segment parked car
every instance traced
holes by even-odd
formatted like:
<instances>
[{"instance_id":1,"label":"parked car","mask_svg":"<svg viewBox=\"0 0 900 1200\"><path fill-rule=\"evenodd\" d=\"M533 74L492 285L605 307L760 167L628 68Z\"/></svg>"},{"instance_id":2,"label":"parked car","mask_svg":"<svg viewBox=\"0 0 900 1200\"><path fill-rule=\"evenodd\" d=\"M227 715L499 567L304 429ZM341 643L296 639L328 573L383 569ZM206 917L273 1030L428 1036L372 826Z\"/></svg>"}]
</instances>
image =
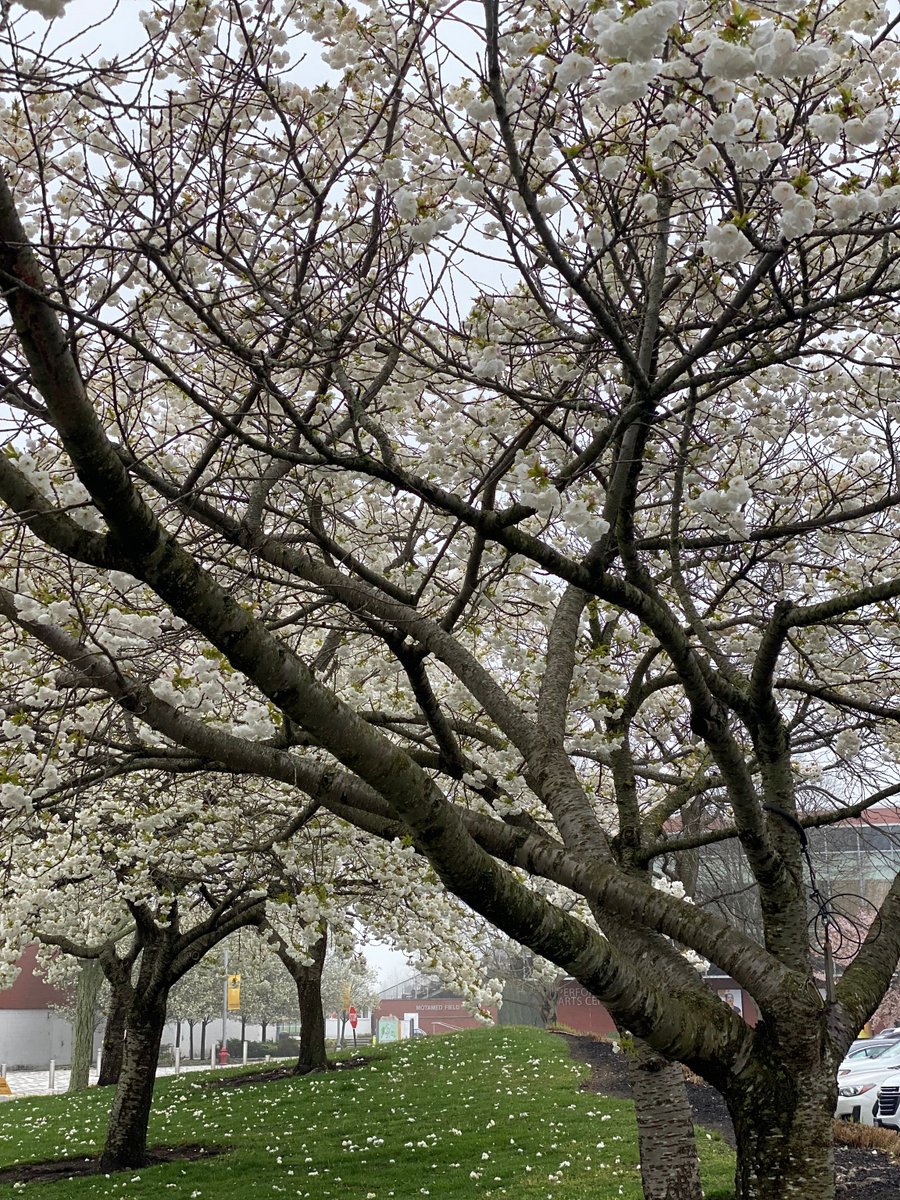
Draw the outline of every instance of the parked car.
<instances>
[{"instance_id":1,"label":"parked car","mask_svg":"<svg viewBox=\"0 0 900 1200\"><path fill-rule=\"evenodd\" d=\"M875 1125L879 1086L896 1073L896 1067L886 1071L871 1071L867 1073L859 1073L838 1081L838 1098L834 1114L837 1118L867 1125Z\"/></svg>"},{"instance_id":2,"label":"parked car","mask_svg":"<svg viewBox=\"0 0 900 1200\"><path fill-rule=\"evenodd\" d=\"M851 1048L841 1064L838 1073L839 1077L851 1072L868 1069L870 1065L893 1051L898 1057L900 1063L900 1043L892 1040L879 1041L873 1040L855 1050Z\"/></svg>"},{"instance_id":3,"label":"parked car","mask_svg":"<svg viewBox=\"0 0 900 1200\"><path fill-rule=\"evenodd\" d=\"M900 1082L900 1046L895 1045L895 1053L886 1056L890 1061L869 1062L859 1069L841 1068L838 1077L838 1098L834 1116L838 1118L870 1125L876 1124L881 1113L879 1091L883 1086Z\"/></svg>"},{"instance_id":4,"label":"parked car","mask_svg":"<svg viewBox=\"0 0 900 1200\"><path fill-rule=\"evenodd\" d=\"M896 1073L885 1078L879 1086L878 1093L875 1124L900 1133L900 1073Z\"/></svg>"},{"instance_id":5,"label":"parked car","mask_svg":"<svg viewBox=\"0 0 900 1200\"><path fill-rule=\"evenodd\" d=\"M870 1038L858 1038L853 1041L848 1049L846 1057L864 1055L871 1052L874 1047L881 1047L900 1042L900 1028L896 1029L890 1028L879 1033Z\"/></svg>"}]
</instances>

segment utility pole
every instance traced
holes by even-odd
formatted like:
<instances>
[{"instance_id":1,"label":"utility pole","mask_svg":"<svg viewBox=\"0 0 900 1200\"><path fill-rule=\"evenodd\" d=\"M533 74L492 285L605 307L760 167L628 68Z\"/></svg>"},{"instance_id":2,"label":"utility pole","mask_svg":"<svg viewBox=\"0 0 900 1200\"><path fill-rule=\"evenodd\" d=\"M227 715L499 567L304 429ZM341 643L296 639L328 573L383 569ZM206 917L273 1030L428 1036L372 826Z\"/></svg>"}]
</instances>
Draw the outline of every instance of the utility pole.
<instances>
[{"instance_id":1,"label":"utility pole","mask_svg":"<svg viewBox=\"0 0 900 1200\"><path fill-rule=\"evenodd\" d=\"M226 1031L228 996L229 968L229 952L226 946L224 953L223 1002L220 1049L225 1050L227 1044L226 1039Z\"/></svg>"}]
</instances>

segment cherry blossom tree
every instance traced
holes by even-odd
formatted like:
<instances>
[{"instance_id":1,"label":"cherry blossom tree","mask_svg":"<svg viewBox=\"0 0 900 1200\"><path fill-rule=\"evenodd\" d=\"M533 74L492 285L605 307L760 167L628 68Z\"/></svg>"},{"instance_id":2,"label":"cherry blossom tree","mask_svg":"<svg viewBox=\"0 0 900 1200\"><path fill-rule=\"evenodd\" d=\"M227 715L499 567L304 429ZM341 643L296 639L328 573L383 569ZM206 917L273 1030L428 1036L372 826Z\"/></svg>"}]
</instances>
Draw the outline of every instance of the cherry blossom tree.
<instances>
[{"instance_id":1,"label":"cherry blossom tree","mask_svg":"<svg viewBox=\"0 0 900 1200\"><path fill-rule=\"evenodd\" d=\"M298 1014L303 1021L297 1072L326 1068L321 979L328 926L337 949L347 954L358 922L352 899L378 892L378 904L394 910L400 902L398 889L382 879L389 846L366 854L371 837L305 805L299 816L271 789L256 796L222 787L212 793L205 774L162 787L158 778L79 790L76 810L70 802L38 807L10 826L12 841L3 892L3 960L12 964L28 941L40 941L43 962L57 984L85 977L84 964L96 965L110 986L110 1011L103 1053L110 1060L103 1081L117 1084L102 1163L107 1170L138 1165L146 1156L147 1129L160 1041L166 1020L187 1020L201 1023L200 1058L209 1022L222 1017L225 943L236 943L228 968L243 974L242 1013L263 1025ZM78 1075L86 1077L89 1068L96 990L78 988L76 1035L83 1033ZM412 882L401 875L406 892Z\"/></svg>"},{"instance_id":2,"label":"cherry blossom tree","mask_svg":"<svg viewBox=\"0 0 900 1200\"><path fill-rule=\"evenodd\" d=\"M349 952L339 949L329 954L325 960L322 977L322 991L323 1007L328 1011L341 1011L345 1000L358 1009L374 1009L378 1002L380 990L378 972L369 965L360 949Z\"/></svg>"},{"instance_id":3,"label":"cherry blossom tree","mask_svg":"<svg viewBox=\"0 0 900 1200\"><path fill-rule=\"evenodd\" d=\"M121 786L114 797L100 789L87 789L79 796L76 822L70 809L38 810L18 827L3 895L5 941L11 951L34 939L78 960L98 960L110 984L114 1004L124 1015L124 1046L101 1163L108 1171L146 1162L147 1128L170 989L227 935L249 924L258 925L265 917L266 893L248 867L246 857L225 847L226 830L236 815L224 796L210 809L210 796L187 781L180 794L141 786ZM211 851L203 834L217 833L220 849Z\"/></svg>"},{"instance_id":4,"label":"cherry blossom tree","mask_svg":"<svg viewBox=\"0 0 900 1200\"><path fill-rule=\"evenodd\" d=\"M336 875L340 870L340 856L328 852L337 849L343 840L340 836L327 839L324 854L308 856L299 869L295 856L280 856L279 871L273 873L270 889L273 899L268 910L265 932L272 950L294 985L293 1007L298 1010L300 1023L299 1050L295 1069L298 1074L327 1070L323 978L330 933L347 934L347 912L345 906L335 902L340 889L335 887Z\"/></svg>"},{"instance_id":5,"label":"cherry blossom tree","mask_svg":"<svg viewBox=\"0 0 900 1200\"><path fill-rule=\"evenodd\" d=\"M85 956L74 957L61 951L52 932L47 943L41 943L42 929L60 930L59 921L46 925L42 915L35 915L31 932L38 940L37 966L41 974L53 986L70 992L72 1002L63 1011L72 1023L72 1047L69 1092L79 1091L88 1088L93 1055L94 1037L98 1024L102 1025L101 1068L98 1078L99 1086L118 1082L123 1054L127 999L122 989L115 987L116 979L105 979L103 960L108 962L116 944L134 931L130 920L96 945L80 944L87 952ZM70 927L68 944L74 948L79 946L78 937L84 930ZM84 898L84 908L96 903L96 894ZM30 932L21 923L18 932ZM20 876L16 886L23 886Z\"/></svg>"},{"instance_id":6,"label":"cherry blossom tree","mask_svg":"<svg viewBox=\"0 0 900 1200\"><path fill-rule=\"evenodd\" d=\"M177 1026L188 1023L188 1059L198 1058L208 1063L207 1034L210 1026L217 1022L221 1023L223 998L224 962L218 947L205 956L203 960L178 980L169 993L167 1007L167 1019L175 1021ZM199 1039L195 1042L195 1032L199 1026ZM180 1044L180 1036L176 1033L176 1044Z\"/></svg>"},{"instance_id":7,"label":"cherry blossom tree","mask_svg":"<svg viewBox=\"0 0 900 1200\"><path fill-rule=\"evenodd\" d=\"M12 17L4 34L0 268L8 312L1 343L4 535L0 611L7 626L2 801L8 826L68 804L77 830L79 788L145 771L245 777L293 795L299 816L319 808L396 848L384 866L401 875L415 859L464 904L584 984L657 1055L687 1064L723 1092L736 1125L739 1200L834 1195L831 1131L836 1064L890 983L900 951L900 880L834 989L821 997L808 935L805 829L861 814L897 794L897 537L898 45L889 8L850 0L776 0L753 8L663 0L628 7L485 0L481 7L207 0L154 5L140 47L101 60L27 36ZM652 884L657 862L731 841L760 899L760 936ZM705 987L684 951L715 961L753 995L763 1019L752 1031ZM654 1195L696 1195L677 1154Z\"/></svg>"},{"instance_id":8,"label":"cherry blossom tree","mask_svg":"<svg viewBox=\"0 0 900 1200\"><path fill-rule=\"evenodd\" d=\"M409 846L377 839L349 824L320 815L303 828L302 836L271 848L268 866L269 900L263 934L295 984L301 1026L297 1073L316 1071L326 1068L325 1011L341 1012L340 1041L346 1037L346 1012L351 1005L373 1007L378 995L377 980L357 945L362 933L387 941L461 987L475 1010L497 1000L486 978L477 944L496 940L496 932L448 893L431 867Z\"/></svg>"},{"instance_id":9,"label":"cherry blossom tree","mask_svg":"<svg viewBox=\"0 0 900 1200\"><path fill-rule=\"evenodd\" d=\"M878 1008L873 1015L873 1029L877 1032L886 1027L896 1027L900 1021L900 979L895 975Z\"/></svg>"},{"instance_id":10,"label":"cherry blossom tree","mask_svg":"<svg viewBox=\"0 0 900 1200\"><path fill-rule=\"evenodd\" d=\"M242 1024L260 1025L260 1040L264 1042L270 1039L270 1025L279 1020L295 1020L297 1016L296 990L282 963L265 937L259 935L255 929L247 929L240 932L228 941L229 974L240 974L240 1012ZM218 1009L221 1014L222 996L222 967L220 963L218 998Z\"/></svg>"}]
</instances>

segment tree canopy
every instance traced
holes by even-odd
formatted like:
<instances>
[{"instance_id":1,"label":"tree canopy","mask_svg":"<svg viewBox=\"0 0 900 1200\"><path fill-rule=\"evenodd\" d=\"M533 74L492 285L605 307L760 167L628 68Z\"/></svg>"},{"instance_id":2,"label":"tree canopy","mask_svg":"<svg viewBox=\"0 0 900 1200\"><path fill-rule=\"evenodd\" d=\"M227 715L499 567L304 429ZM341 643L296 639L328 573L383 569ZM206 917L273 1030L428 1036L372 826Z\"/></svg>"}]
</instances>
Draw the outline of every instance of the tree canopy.
<instances>
[{"instance_id":1,"label":"tree canopy","mask_svg":"<svg viewBox=\"0 0 900 1200\"><path fill-rule=\"evenodd\" d=\"M484 5L199 2L154 5L138 48L106 57L29 34L19 19L4 27L0 268L8 311L0 342L2 557L4 820L13 826L131 772L226 774L281 784L302 814L320 808L395 846L394 871L418 856L462 902L587 985L627 1029L724 1089L742 1151L739 1196L828 1196L833 1067L890 982L900 950L900 881L835 989L820 997L809 940L805 829L862 815L897 796L897 487L898 43L888 6L777 0L756 7L656 0L630 6L485 0ZM761 902L759 938L653 882L674 855L725 841L735 842ZM684 952L716 962L753 995L764 1019L754 1032L706 989ZM760 1115L759 1089L785 1098Z\"/></svg>"}]
</instances>

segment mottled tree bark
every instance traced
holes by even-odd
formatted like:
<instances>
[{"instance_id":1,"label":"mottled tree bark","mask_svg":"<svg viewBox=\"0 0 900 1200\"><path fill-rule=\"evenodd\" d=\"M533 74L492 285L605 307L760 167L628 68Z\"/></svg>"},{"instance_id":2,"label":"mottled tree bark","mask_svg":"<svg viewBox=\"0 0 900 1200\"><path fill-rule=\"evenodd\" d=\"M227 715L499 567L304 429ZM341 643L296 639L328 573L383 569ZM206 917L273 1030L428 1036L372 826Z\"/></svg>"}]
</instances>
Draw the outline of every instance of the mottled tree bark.
<instances>
[{"instance_id":1,"label":"mottled tree bark","mask_svg":"<svg viewBox=\"0 0 900 1200\"><path fill-rule=\"evenodd\" d=\"M297 988L301 1022L299 1055L295 1071L302 1073L325 1070L327 1066L325 1039L325 1021L322 1001L321 982L327 947L327 934L323 934L310 950L314 961L308 965L298 965L293 975Z\"/></svg>"},{"instance_id":2,"label":"mottled tree bark","mask_svg":"<svg viewBox=\"0 0 900 1200\"><path fill-rule=\"evenodd\" d=\"M128 961L110 955L103 965L109 978L120 983L116 993L126 1001L126 1027L125 1050L100 1161L101 1169L110 1171L146 1165L148 1127L161 1039L165 1024L169 992L174 984L225 936L248 924L257 924L264 910L259 898L245 898L237 895L231 907L220 909L193 930L180 932L177 903L173 903L166 924L159 924L152 913L137 905L131 906L137 927L136 944L139 948L140 960L136 982L131 980L131 969L138 952Z\"/></svg>"},{"instance_id":3,"label":"mottled tree bark","mask_svg":"<svg viewBox=\"0 0 900 1200\"><path fill-rule=\"evenodd\" d=\"M639 1141L641 1178L645 1200L702 1200L702 1194L692 1114L681 1067L664 1058L639 1039L628 1039L626 1051L634 1099Z\"/></svg>"},{"instance_id":4,"label":"mottled tree bark","mask_svg":"<svg viewBox=\"0 0 900 1200\"><path fill-rule=\"evenodd\" d=\"M101 1170L110 1171L147 1165L147 1135L160 1045L166 1018L165 994L160 994L148 1003L136 1003L129 1014L124 1058L114 1101L110 1114L107 1137L100 1159Z\"/></svg>"},{"instance_id":5,"label":"mottled tree bark","mask_svg":"<svg viewBox=\"0 0 900 1200\"><path fill-rule=\"evenodd\" d=\"M832 1118L836 1097L836 1087L833 1072L820 1070L792 1078L787 1072L757 1072L753 1083L736 1096L727 1097L735 1132L737 1152L736 1190L738 1200L834 1200L835 1192Z\"/></svg>"},{"instance_id":6,"label":"mottled tree bark","mask_svg":"<svg viewBox=\"0 0 900 1200\"><path fill-rule=\"evenodd\" d=\"M71 1071L68 1092L82 1091L88 1087L92 1058L97 1000L104 978L101 963L95 958L81 960L76 988L74 1026Z\"/></svg>"},{"instance_id":7,"label":"mottled tree bark","mask_svg":"<svg viewBox=\"0 0 900 1200\"><path fill-rule=\"evenodd\" d=\"M295 1070L298 1074L324 1070L328 1067L325 1045L325 1023L321 992L321 983L327 948L327 928L323 925L320 935L308 951L311 961L307 964L301 962L293 948L280 934L277 929L270 927L276 953L293 979L297 989L301 1023L299 1055Z\"/></svg>"},{"instance_id":8,"label":"mottled tree bark","mask_svg":"<svg viewBox=\"0 0 900 1200\"><path fill-rule=\"evenodd\" d=\"M111 983L110 1005L104 1030L98 1086L106 1086L118 1083L123 1061L126 1017L129 999L128 993L116 988Z\"/></svg>"}]
</instances>

